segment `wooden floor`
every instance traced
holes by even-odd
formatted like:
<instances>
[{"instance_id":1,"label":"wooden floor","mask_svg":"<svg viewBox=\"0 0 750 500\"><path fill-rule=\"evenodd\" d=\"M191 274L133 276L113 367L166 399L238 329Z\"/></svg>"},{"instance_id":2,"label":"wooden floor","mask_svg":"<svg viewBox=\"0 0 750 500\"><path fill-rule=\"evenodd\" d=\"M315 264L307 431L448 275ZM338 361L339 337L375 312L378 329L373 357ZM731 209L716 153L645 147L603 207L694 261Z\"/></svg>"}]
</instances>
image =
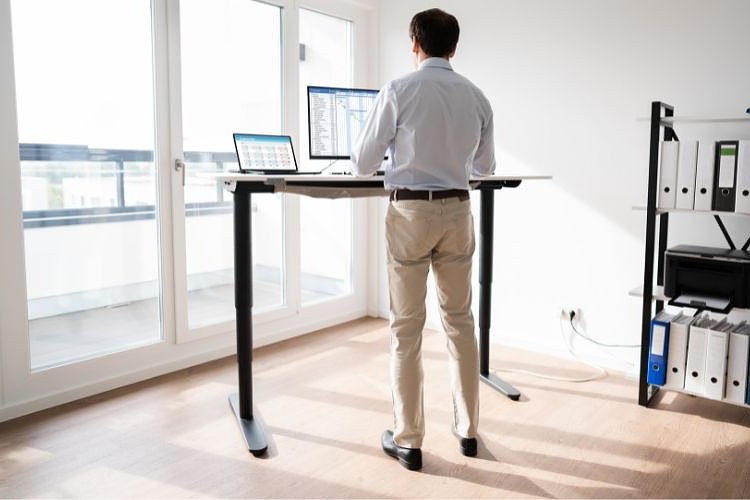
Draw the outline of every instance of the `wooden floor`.
<instances>
[{"instance_id":1,"label":"wooden floor","mask_svg":"<svg viewBox=\"0 0 750 500\"><path fill-rule=\"evenodd\" d=\"M162 336L158 297L121 304L40 318L29 321L30 359L32 369L38 369L95 357L161 341ZM188 302L190 329L235 320L234 285L218 285L189 291ZM256 279L253 284L254 312L262 312L264 308L277 306L282 303L283 291L279 285ZM303 303L332 298L329 294L318 291L314 288L301 290L301 298ZM317 285L313 276L310 280Z\"/></svg>"},{"instance_id":2,"label":"wooden floor","mask_svg":"<svg viewBox=\"0 0 750 500\"><path fill-rule=\"evenodd\" d=\"M424 469L410 473L380 451L379 435L393 424L388 376L388 335L385 322L368 318L255 351L255 396L260 415L271 435L268 457L256 458L246 451L226 396L237 387L235 358L221 360L12 421L0 424L0 497L234 497L341 498L418 497L441 498L508 497L687 498L750 498L750 410L675 393L665 393L652 409L636 405L637 383L615 375L589 383L553 382L515 373L499 374L522 390L523 398L515 403L482 384L479 457L463 457L449 428L451 409L442 334L427 331L424 342L425 398L427 433L423 447ZM587 369L571 361L494 345L491 366L530 370L572 377L585 375Z\"/></svg>"}]
</instances>

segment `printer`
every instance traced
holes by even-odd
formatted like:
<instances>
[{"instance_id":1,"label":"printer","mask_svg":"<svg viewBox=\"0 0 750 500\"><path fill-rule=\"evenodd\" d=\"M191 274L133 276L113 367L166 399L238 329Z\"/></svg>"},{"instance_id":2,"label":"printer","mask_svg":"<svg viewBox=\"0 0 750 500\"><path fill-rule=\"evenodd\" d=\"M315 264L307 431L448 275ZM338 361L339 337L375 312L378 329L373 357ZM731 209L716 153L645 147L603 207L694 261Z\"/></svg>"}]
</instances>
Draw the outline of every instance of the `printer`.
<instances>
[{"instance_id":1,"label":"printer","mask_svg":"<svg viewBox=\"0 0 750 500\"><path fill-rule=\"evenodd\" d=\"M743 308L750 308L750 251L683 245L678 245L665 251L665 264L664 291L666 296L671 298L670 304L724 312L728 312L732 307Z\"/></svg>"}]
</instances>

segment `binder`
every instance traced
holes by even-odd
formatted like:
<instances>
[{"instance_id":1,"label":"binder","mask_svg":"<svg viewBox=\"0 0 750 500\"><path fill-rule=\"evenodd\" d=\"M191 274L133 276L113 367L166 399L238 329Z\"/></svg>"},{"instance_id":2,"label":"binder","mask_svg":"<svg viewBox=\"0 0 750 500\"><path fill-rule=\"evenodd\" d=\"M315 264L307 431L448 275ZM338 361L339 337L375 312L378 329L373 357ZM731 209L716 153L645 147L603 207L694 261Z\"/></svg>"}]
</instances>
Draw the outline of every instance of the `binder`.
<instances>
[{"instance_id":1,"label":"binder","mask_svg":"<svg viewBox=\"0 0 750 500\"><path fill-rule=\"evenodd\" d=\"M737 160L737 179L735 207L735 211L741 213L750 214L750 140L739 140Z\"/></svg>"},{"instance_id":2,"label":"binder","mask_svg":"<svg viewBox=\"0 0 750 500\"><path fill-rule=\"evenodd\" d=\"M698 145L698 141L680 141L679 148L676 182L676 202L675 207L679 209L683 209L694 210L695 192L697 163Z\"/></svg>"},{"instance_id":3,"label":"binder","mask_svg":"<svg viewBox=\"0 0 750 500\"><path fill-rule=\"evenodd\" d=\"M665 388L680 390L684 389L686 360L689 330L691 324L699 318L687 315L680 314L671 321L670 327L668 347L667 368Z\"/></svg>"},{"instance_id":4,"label":"binder","mask_svg":"<svg viewBox=\"0 0 750 500\"><path fill-rule=\"evenodd\" d=\"M700 141L698 149L697 159L696 178L694 209L708 211L712 210L712 204L714 188L713 180L714 174L715 150L715 141Z\"/></svg>"},{"instance_id":5,"label":"binder","mask_svg":"<svg viewBox=\"0 0 750 500\"><path fill-rule=\"evenodd\" d=\"M718 141L716 147L715 155L714 190L713 209L717 211L734 211L735 205L735 193L737 174L737 163L738 141Z\"/></svg>"},{"instance_id":6,"label":"binder","mask_svg":"<svg viewBox=\"0 0 750 500\"><path fill-rule=\"evenodd\" d=\"M742 404L746 402L748 386L748 363L750 360L750 325L741 325L740 327L730 332L729 337L725 399L732 402Z\"/></svg>"},{"instance_id":7,"label":"binder","mask_svg":"<svg viewBox=\"0 0 750 500\"><path fill-rule=\"evenodd\" d=\"M717 327L721 323L706 316L699 320L690 327L689 332L687 355L686 360L686 369L684 390L696 394L703 395L705 392L705 380L706 348L708 329Z\"/></svg>"},{"instance_id":8,"label":"binder","mask_svg":"<svg viewBox=\"0 0 750 500\"><path fill-rule=\"evenodd\" d=\"M708 330L707 334L706 343L705 396L708 398L720 400L724 398L726 380L729 333L736 325L729 323L724 324Z\"/></svg>"},{"instance_id":9,"label":"binder","mask_svg":"<svg viewBox=\"0 0 750 500\"><path fill-rule=\"evenodd\" d=\"M666 370L667 362L670 324L674 316L664 311L660 311L651 321L649 353L647 380L648 384L663 386L666 381Z\"/></svg>"},{"instance_id":10,"label":"binder","mask_svg":"<svg viewBox=\"0 0 750 500\"><path fill-rule=\"evenodd\" d=\"M675 195L677 179L677 167L679 152L679 141L663 141L661 145L661 154L660 167L658 208L666 209L675 208L675 203L676 199Z\"/></svg>"}]
</instances>

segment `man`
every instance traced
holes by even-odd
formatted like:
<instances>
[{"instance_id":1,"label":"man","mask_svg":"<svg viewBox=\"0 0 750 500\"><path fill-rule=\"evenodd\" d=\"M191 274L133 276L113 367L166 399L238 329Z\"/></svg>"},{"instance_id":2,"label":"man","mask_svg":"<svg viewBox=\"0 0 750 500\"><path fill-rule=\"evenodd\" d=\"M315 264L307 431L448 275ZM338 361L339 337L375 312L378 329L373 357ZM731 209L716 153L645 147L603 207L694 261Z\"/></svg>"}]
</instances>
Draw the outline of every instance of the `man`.
<instances>
[{"instance_id":1,"label":"man","mask_svg":"<svg viewBox=\"0 0 750 500\"><path fill-rule=\"evenodd\" d=\"M494 172L493 114L488 100L476 86L452 70L449 59L454 55L459 35L459 26L455 17L438 8L417 13L410 22L410 33L416 71L388 83L382 88L352 153L353 173L362 176L370 175L380 168L383 157L390 149L391 163L385 170L385 186L392 191L386 219L387 260L391 319L391 371L395 429L383 432L382 446L386 454L395 458L407 469L417 470L422 467L421 448L424 432L421 344L424 323L427 274L431 266L436 282L442 323L446 333L453 404L452 430L459 440L460 450L466 457L477 454L478 392L478 357L471 306L471 271L475 240L468 192L470 176L487 176Z\"/></svg>"}]
</instances>

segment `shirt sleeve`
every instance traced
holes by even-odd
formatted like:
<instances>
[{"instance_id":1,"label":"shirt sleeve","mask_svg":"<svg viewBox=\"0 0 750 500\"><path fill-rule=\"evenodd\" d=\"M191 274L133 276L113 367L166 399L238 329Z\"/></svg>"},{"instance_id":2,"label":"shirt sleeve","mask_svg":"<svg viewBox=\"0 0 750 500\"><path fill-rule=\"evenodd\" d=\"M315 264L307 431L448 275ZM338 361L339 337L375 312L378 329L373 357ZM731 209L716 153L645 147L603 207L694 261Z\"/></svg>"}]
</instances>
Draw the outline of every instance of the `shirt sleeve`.
<instances>
[{"instance_id":1,"label":"shirt sleeve","mask_svg":"<svg viewBox=\"0 0 750 500\"><path fill-rule=\"evenodd\" d=\"M486 121L480 135L479 144L475 154L472 171L472 175L480 177L493 175L496 166L494 140L494 124L492 111L490 110Z\"/></svg>"},{"instance_id":2,"label":"shirt sleeve","mask_svg":"<svg viewBox=\"0 0 750 500\"><path fill-rule=\"evenodd\" d=\"M397 104L394 92L390 84L382 88L377 97L372 110L369 114L361 131L352 149L351 157L353 174L359 176L367 176L376 172L381 166L388 147L394 142L396 130L397 110Z\"/></svg>"}]
</instances>

